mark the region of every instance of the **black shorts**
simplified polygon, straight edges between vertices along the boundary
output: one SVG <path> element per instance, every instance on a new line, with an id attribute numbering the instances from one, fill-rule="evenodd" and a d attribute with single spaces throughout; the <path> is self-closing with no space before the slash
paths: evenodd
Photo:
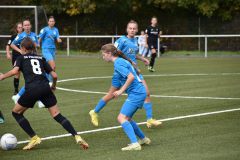
<path id="1" fill-rule="evenodd" d="M 158 42 L 156 41 L 157 42 L 153 41 L 149 41 L 148 44 L 149 49 L 154 49 L 158 50 Z"/>
<path id="2" fill-rule="evenodd" d="M 12 55 L 12 64 L 14 67 L 14 64 L 18 57 L 22 55 L 21 54 L 17 52 L 18 53 L 13 52 Z"/>
<path id="3" fill-rule="evenodd" d="M 34 88 L 28 89 L 26 89 L 25 93 L 19 98 L 18 103 L 19 104 L 24 107 L 29 108 L 33 108 L 36 102 L 39 100 L 44 104 L 46 108 L 49 108 L 57 104 L 57 100 L 51 89 L 49 85 L 42 85 L 44 86 L 39 86 Z"/>

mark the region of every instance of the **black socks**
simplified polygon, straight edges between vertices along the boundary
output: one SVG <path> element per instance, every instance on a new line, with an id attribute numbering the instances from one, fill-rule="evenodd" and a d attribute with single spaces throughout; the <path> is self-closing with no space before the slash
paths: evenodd
<path id="1" fill-rule="evenodd" d="M 54 117 L 55 120 L 63 126 L 63 128 L 74 136 L 78 134 L 77 133 L 70 122 L 71 121 L 69 121 L 64 117 L 60 114 L 62 113 L 59 113 L 58 115 Z"/>

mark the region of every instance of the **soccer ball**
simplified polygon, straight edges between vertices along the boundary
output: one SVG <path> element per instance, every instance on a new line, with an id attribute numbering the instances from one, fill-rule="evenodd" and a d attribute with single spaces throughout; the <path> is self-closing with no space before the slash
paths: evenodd
<path id="1" fill-rule="evenodd" d="M 17 144 L 17 139 L 13 134 L 7 133 L 8 134 L 4 134 L 1 138 L 0 143 L 2 149 L 5 150 L 11 150 L 15 148 L 16 148 Z"/>

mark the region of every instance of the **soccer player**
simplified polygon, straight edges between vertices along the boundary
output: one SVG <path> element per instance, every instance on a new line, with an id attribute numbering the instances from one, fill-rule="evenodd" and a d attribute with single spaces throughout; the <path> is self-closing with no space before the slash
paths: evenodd
<path id="1" fill-rule="evenodd" d="M 148 46 L 151 51 L 151 58 L 150 63 L 148 69 L 151 72 L 155 72 L 154 66 L 155 62 L 155 58 L 157 57 L 158 41 L 158 39 L 162 33 L 162 32 L 159 27 L 158 29 L 157 22 L 158 24 L 157 17 L 155 17 L 155 16 L 151 18 L 151 25 L 147 27 L 147 30 L 146 28 L 145 32 L 147 35 L 146 40 L 148 44 Z"/>
<path id="2" fill-rule="evenodd" d="M 138 52 L 138 44 L 137 39 L 135 36 L 138 30 L 138 26 L 137 22 L 133 21 L 130 21 L 127 25 L 127 36 L 123 36 L 116 41 L 115 45 L 119 51 L 120 50 L 125 56 L 131 60 L 133 65 L 137 67 L 137 59 L 145 63 L 145 64 L 149 64 L 149 61 L 145 58 L 139 55 Z M 144 108 L 146 112 L 147 120 L 147 127 L 150 128 L 153 126 L 157 126 L 161 124 L 161 122 L 160 122 L 155 119 L 153 119 L 152 110 L 152 104 L 150 98 L 150 93 L 147 85 L 145 80 L 144 80 L 142 75 L 140 74 L 139 76 L 141 80 L 147 91 L 147 96 L 143 105 Z M 107 94 L 99 101 L 94 110 L 92 110 L 89 112 L 93 125 L 98 126 L 98 114 L 103 107 L 105 106 L 107 102 L 114 98 L 113 94 L 116 90 L 115 88 L 111 87 L 110 88 Z"/>
<path id="3" fill-rule="evenodd" d="M 27 36 L 21 43 L 21 52 L 23 55 L 18 58 L 15 65 L 13 69 L 8 72 L 4 74 L 0 75 L 0 80 L 10 77 L 16 74 L 20 71 L 22 72 L 25 80 L 25 86 L 26 90 L 20 98 L 12 110 L 12 114 L 20 126 L 31 138 L 30 142 L 22 150 L 29 150 L 33 148 L 37 145 L 41 143 L 41 139 L 35 132 L 32 128 L 28 120 L 23 115 L 28 109 L 33 107 L 37 100 L 41 100 L 44 104 L 52 116 L 57 122 L 63 126 L 63 128 L 74 136 L 77 143 L 81 145 L 83 149 L 87 149 L 88 145 L 77 133 L 71 124 L 69 120 L 64 117 L 60 112 L 58 107 L 56 98 L 52 91 L 56 89 L 57 75 L 52 69 L 49 65 L 44 58 L 36 54 L 36 50 L 34 42 Z M 53 78 L 53 82 L 51 87 L 50 87 L 47 79 L 45 73 L 51 74 Z"/>
<path id="4" fill-rule="evenodd" d="M 55 61 L 55 57 L 56 49 L 55 42 L 61 43 L 62 41 L 59 37 L 59 32 L 57 28 L 55 26 L 54 28 L 55 22 L 55 20 L 53 16 L 50 16 L 48 20 L 48 26 L 47 26 L 42 29 L 41 30 L 39 36 L 38 34 L 39 40 L 39 41 L 41 44 L 42 50 L 42 54 L 43 56 L 47 61 L 54 71 L 55 71 L 56 66 Z M 48 74 L 48 78 L 50 82 L 52 81 L 52 77 L 49 75 Z"/>
<path id="5" fill-rule="evenodd" d="M 16 36 L 16 37 L 11 44 L 12 45 L 10 45 L 12 49 L 17 51 L 17 52 L 21 53 L 21 49 L 19 48 L 18 48 L 25 37 L 30 37 L 34 43 L 34 46 L 37 47 L 38 45 L 38 40 L 36 34 L 33 32 L 31 32 L 31 24 L 29 19 L 25 19 L 24 21 L 23 19 L 23 30 L 25 31 L 20 34 Z M 22 87 L 18 93 L 19 94 L 17 94 L 13 96 L 12 95 L 12 100 L 16 103 L 21 96 L 25 91 L 25 87 Z M 39 108 L 43 108 L 45 106 L 40 102 L 38 102 L 38 104 Z"/>
<path id="6" fill-rule="evenodd" d="M 124 131 L 132 143 L 126 147 L 122 148 L 122 151 L 135 150 L 141 150 L 141 145 L 146 144 L 150 144 L 151 140 L 145 136 L 141 129 L 140 129 L 136 123 L 132 118 L 135 112 L 140 108 L 141 108 L 147 95 L 146 90 L 135 70 L 124 55 L 119 51 L 117 49 L 113 44 L 107 44 L 101 47 L 103 59 L 108 62 L 114 62 L 114 71 L 112 79 L 112 88 L 116 88 L 112 96 L 117 97 L 121 95 L 125 92 L 129 95 L 128 96 L 122 107 L 117 119 L 121 125 Z M 141 139 L 137 141 L 137 135 Z"/>
<path id="7" fill-rule="evenodd" d="M 146 57 L 148 54 L 148 46 L 146 42 L 146 35 L 144 31 L 141 31 L 141 34 L 138 39 L 139 49 L 139 54 L 143 56 L 141 57 Z"/>
<path id="8" fill-rule="evenodd" d="M 8 42 L 6 46 L 6 55 L 7 59 L 12 61 L 12 66 L 13 66 L 18 56 L 19 57 L 21 54 L 21 53 L 13 49 L 12 52 L 12 56 L 10 50 L 10 46 L 13 41 L 16 37 L 18 35 L 21 33 L 22 33 L 23 29 L 22 22 L 17 22 L 19 23 L 16 23 L 14 30 L 15 32 L 11 37 Z M 19 89 L 19 82 L 20 74 L 16 75 L 15 75 L 13 83 L 14 87 L 14 95 L 15 95 L 19 92 L 18 87 Z M 17 46 L 19 48 L 20 48 L 18 44 Z"/>

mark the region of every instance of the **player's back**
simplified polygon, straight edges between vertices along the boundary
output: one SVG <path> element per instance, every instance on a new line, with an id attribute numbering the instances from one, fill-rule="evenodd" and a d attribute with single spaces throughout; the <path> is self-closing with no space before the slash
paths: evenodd
<path id="1" fill-rule="evenodd" d="M 52 71 L 51 67 L 49 66 L 44 58 L 38 55 L 31 53 L 20 56 L 19 58 L 18 58 L 15 66 L 19 67 L 20 71 L 22 71 L 25 81 L 25 88 L 32 88 L 39 87 L 42 85 L 48 85 L 49 82 L 45 75 L 46 72 L 49 72 L 48 73 Z"/>

